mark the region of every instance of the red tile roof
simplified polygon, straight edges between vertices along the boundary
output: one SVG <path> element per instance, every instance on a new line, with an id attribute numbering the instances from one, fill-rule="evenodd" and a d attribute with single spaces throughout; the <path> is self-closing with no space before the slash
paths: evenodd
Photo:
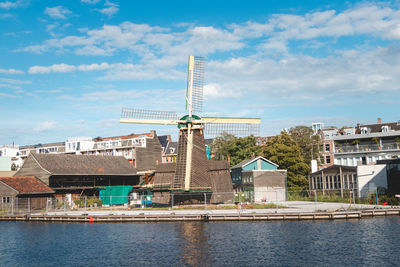
<path id="1" fill-rule="evenodd" d="M 16 176 L 14 177 L 0 177 L 0 182 L 2 182 L 13 188 L 19 192 L 19 194 L 28 194 L 49 193 L 54 193 L 54 191 L 40 180 L 33 176 Z"/>

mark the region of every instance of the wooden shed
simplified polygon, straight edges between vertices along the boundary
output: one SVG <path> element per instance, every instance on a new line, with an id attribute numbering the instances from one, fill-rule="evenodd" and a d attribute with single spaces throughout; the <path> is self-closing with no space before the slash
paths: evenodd
<path id="1" fill-rule="evenodd" d="M 46 208 L 47 203 L 48 199 L 53 197 L 54 191 L 40 180 L 33 176 L 16 176 L 12 177 L 0 177 L 0 193 L 1 209 L 6 210 L 20 210 L 22 209 L 27 210 L 42 209 Z"/>
<path id="2" fill-rule="evenodd" d="M 49 186 L 59 194 L 64 194 L 69 193 L 83 195 L 94 195 L 98 192 L 97 188 L 102 186 L 131 185 L 137 185 L 139 182 L 139 176 L 133 166 L 123 156 L 82 155 L 58 154 L 41 154 L 31 153 L 15 176 L 21 176 L 32 175 L 37 177 L 44 183 Z"/>

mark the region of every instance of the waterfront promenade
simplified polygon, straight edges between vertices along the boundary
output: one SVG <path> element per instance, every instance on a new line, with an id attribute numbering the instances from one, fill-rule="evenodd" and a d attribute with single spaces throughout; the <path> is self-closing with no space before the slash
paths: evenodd
<path id="1" fill-rule="evenodd" d="M 116 207 L 108 209 L 91 209 L 93 210 L 86 209 L 46 212 L 47 215 L 61 215 L 76 216 L 84 214 L 91 216 L 123 215 L 131 216 L 144 215 L 167 215 L 173 213 L 178 215 L 183 214 L 201 215 L 204 214 L 254 214 L 277 213 L 281 214 L 288 213 L 296 213 L 329 212 L 349 210 L 385 209 L 391 208 L 377 205 L 353 204 L 342 203 L 322 202 L 289 201 L 278 203 L 286 208 L 250 209 L 252 208 L 232 209 L 206 209 L 201 206 L 191 209 L 132 209 L 130 210 L 125 208 L 123 209 Z M 33 213 L 33 215 L 39 215 L 44 213 Z"/>

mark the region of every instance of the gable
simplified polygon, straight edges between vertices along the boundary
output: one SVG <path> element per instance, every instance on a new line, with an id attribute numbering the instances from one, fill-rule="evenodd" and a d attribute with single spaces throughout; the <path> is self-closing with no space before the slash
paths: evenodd
<path id="1" fill-rule="evenodd" d="M 258 157 L 253 161 L 242 167 L 243 172 L 244 171 L 257 170 L 277 170 L 278 168 L 278 166 L 273 164 L 272 162 L 268 161 L 261 157 Z"/>

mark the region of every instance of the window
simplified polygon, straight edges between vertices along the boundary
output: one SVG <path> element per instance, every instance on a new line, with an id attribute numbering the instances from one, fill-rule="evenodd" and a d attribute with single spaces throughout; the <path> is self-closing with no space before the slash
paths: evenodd
<path id="1" fill-rule="evenodd" d="M 381 129 L 382 132 L 389 132 L 389 126 L 382 126 Z"/>
<path id="2" fill-rule="evenodd" d="M 361 134 L 367 134 L 368 132 L 368 128 L 366 127 L 361 127 Z"/>
<path id="3" fill-rule="evenodd" d="M 326 156 L 326 164 L 330 164 L 331 162 L 331 160 L 330 156 Z"/>
<path id="4" fill-rule="evenodd" d="M 3 197 L 2 200 L 3 203 L 10 203 L 10 197 Z"/>
<path id="5" fill-rule="evenodd" d="M 325 152 L 330 152 L 330 145 L 329 144 L 325 144 Z"/>

